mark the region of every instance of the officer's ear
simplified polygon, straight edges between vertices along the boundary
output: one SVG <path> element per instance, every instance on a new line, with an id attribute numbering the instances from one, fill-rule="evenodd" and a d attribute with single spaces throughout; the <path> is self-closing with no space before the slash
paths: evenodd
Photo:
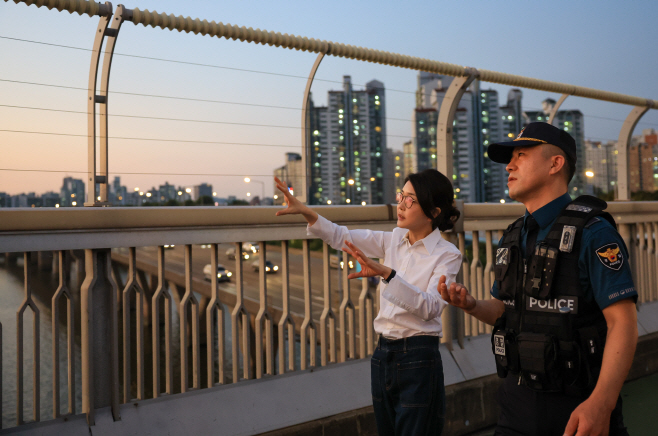
<path id="1" fill-rule="evenodd" d="M 566 164 L 566 160 L 564 156 L 560 155 L 554 155 L 550 157 L 551 161 L 551 166 L 549 172 L 551 175 L 559 173 L 565 166 Z"/>

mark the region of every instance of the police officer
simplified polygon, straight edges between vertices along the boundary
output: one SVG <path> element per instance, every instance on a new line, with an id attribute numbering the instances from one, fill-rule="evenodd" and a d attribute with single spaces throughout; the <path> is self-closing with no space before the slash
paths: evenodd
<path id="1" fill-rule="evenodd" d="M 496 255 L 495 280 L 489 300 L 475 300 L 463 285 L 452 283 L 448 288 L 442 280 L 438 289 L 444 300 L 494 327 L 492 346 L 499 376 L 505 378 L 496 398 L 501 410 L 495 435 L 628 435 L 622 420 L 620 391 L 631 365 L 637 341 L 636 293 L 631 274 L 627 249 L 602 201 L 590 196 L 582 196 L 573 201 L 568 194 L 568 185 L 575 171 L 576 155 L 575 141 L 568 133 L 546 123 L 536 122 L 528 125 L 514 141 L 493 144 L 487 149 L 490 160 L 507 165 L 509 197 L 526 205 L 526 214 L 508 227 L 499 243 Z"/>

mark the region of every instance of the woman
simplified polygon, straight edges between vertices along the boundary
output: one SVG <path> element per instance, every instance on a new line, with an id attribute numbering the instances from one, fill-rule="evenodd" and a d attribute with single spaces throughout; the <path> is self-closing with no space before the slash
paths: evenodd
<path id="1" fill-rule="evenodd" d="M 461 254 L 455 246 L 442 238 L 440 231 L 451 229 L 459 214 L 453 205 L 453 189 L 450 180 L 436 170 L 426 170 L 406 177 L 402 192 L 397 194 L 397 227 L 392 232 L 353 230 L 331 223 L 303 204 L 289 193 L 286 184 L 275 178 L 277 187 L 286 197 L 287 208 L 277 212 L 277 216 L 289 214 L 302 214 L 308 223 L 307 233 L 322 239 L 334 248 L 343 250 L 355 257 L 362 267 L 361 272 L 349 274 L 349 278 L 381 276 L 379 313 L 373 324 L 380 339 L 371 361 L 371 380 L 373 404 L 379 435 L 440 435 L 444 426 L 445 396 L 442 365 L 439 346 L 442 329 L 440 316 L 446 304 L 437 291 L 439 281 L 453 282 L 461 266 Z M 370 257 L 385 259 L 382 265 Z"/>

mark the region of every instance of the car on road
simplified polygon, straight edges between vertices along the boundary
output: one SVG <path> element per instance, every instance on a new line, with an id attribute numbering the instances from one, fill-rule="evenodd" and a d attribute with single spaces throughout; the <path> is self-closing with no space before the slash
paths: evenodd
<path id="1" fill-rule="evenodd" d="M 222 265 L 218 263 L 216 271 L 218 282 L 230 281 L 232 276 L 232 272 L 228 270 Z M 203 270 L 204 276 L 206 280 L 210 281 L 212 277 L 212 264 L 206 264 Z"/>
<path id="2" fill-rule="evenodd" d="M 166 249 L 174 249 L 175 247 L 175 245 L 171 244 L 165 244 L 164 247 Z"/>
<path id="3" fill-rule="evenodd" d="M 266 273 L 274 273 L 278 272 L 279 268 L 279 266 L 278 265 L 274 265 L 271 261 L 267 260 L 265 262 L 266 269 Z M 260 263 L 260 259 L 257 259 L 252 262 L 252 267 L 255 271 L 259 271 Z"/>
<path id="4" fill-rule="evenodd" d="M 243 243 L 243 251 L 253 253 L 254 255 L 259 253 L 259 244 L 255 242 L 247 242 Z"/>
<path id="5" fill-rule="evenodd" d="M 340 264 L 340 269 L 343 269 L 344 265 L 344 263 L 342 259 L 342 255 L 341 254 L 340 258 L 338 254 L 331 254 L 330 257 L 330 266 L 331 268 L 335 268 L 337 269 Z M 349 255 L 348 263 L 348 267 L 350 270 L 355 268 L 356 265 L 358 265 L 358 262 L 354 261 L 356 260 L 350 256 Z M 357 267 L 357 272 L 360 271 L 360 267 Z"/>
<path id="6" fill-rule="evenodd" d="M 230 259 L 236 259 L 235 252 L 235 247 L 232 247 L 226 250 L 226 256 Z M 243 246 L 242 254 L 243 258 L 243 259 L 248 260 L 253 252 L 251 251 L 246 251 Z"/>

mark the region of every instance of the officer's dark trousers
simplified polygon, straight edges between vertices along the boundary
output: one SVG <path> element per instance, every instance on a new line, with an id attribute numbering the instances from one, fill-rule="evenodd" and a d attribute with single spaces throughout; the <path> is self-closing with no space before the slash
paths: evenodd
<path id="1" fill-rule="evenodd" d="M 521 435 L 544 436 L 563 435 L 571 414 L 576 407 L 587 398 L 569 396 L 559 393 L 546 393 L 534 391 L 525 386 L 518 386 L 518 376 L 510 374 L 504 380 L 502 385 L 498 392 L 497 402 L 500 408 L 498 423 L 494 436 L 517 436 Z M 611 415 L 609 436 L 629 436 L 623 423 L 621 397 Z"/>
<path id="2" fill-rule="evenodd" d="M 379 436 L 411 436 L 440 435 L 443 429 L 445 412 L 445 394 L 442 362 L 439 350 L 439 338 L 435 336 L 416 336 L 405 339 L 391 340 L 381 338 L 371 360 L 371 383 L 374 410 Z"/>

